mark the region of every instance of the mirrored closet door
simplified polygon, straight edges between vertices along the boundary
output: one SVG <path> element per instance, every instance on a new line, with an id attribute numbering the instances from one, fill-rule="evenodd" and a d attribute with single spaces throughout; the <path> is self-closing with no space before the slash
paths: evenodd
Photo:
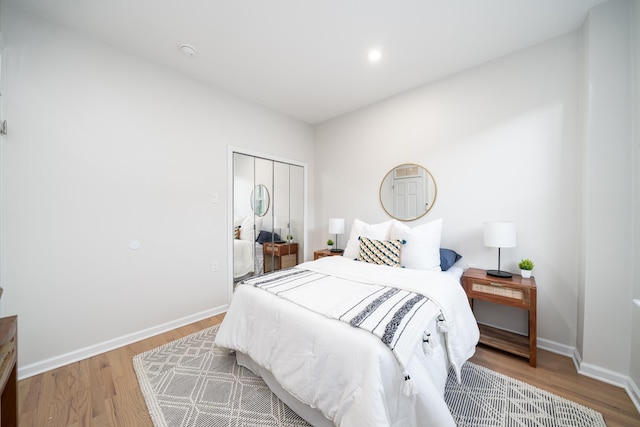
<path id="1" fill-rule="evenodd" d="M 304 167 L 299 165 L 237 152 L 233 152 L 233 215 L 234 219 L 233 260 L 233 285 L 244 279 L 272 271 L 295 266 L 304 260 Z"/>

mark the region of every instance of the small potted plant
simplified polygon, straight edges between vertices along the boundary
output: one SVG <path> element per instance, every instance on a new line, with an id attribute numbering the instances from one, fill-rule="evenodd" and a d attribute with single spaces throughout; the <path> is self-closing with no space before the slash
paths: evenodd
<path id="1" fill-rule="evenodd" d="M 331 249 L 331 248 L 334 244 L 334 241 L 332 239 L 328 239 L 327 242 L 328 248 Z"/>
<path id="2" fill-rule="evenodd" d="M 293 235 L 289 234 L 286 237 L 286 238 L 288 242 L 288 243 L 292 243 L 293 239 Z"/>
<path id="3" fill-rule="evenodd" d="M 530 278 L 532 273 L 532 269 L 534 268 L 534 264 L 530 259 L 526 258 L 520 261 L 518 265 L 521 271 L 521 276 L 524 278 Z"/>

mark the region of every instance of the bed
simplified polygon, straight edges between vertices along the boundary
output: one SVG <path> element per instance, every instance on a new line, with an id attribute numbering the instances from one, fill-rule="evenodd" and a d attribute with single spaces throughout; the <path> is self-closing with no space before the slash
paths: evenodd
<path id="1" fill-rule="evenodd" d="M 216 345 L 236 352 L 238 362 L 262 377 L 278 397 L 314 426 L 455 426 L 444 399 L 444 389 L 449 367 L 458 373 L 466 360 L 473 355 L 479 334 L 465 294 L 455 273 L 440 271 L 440 256 L 431 269 L 401 268 L 361 261 L 361 246 L 353 259 L 354 239 L 360 247 L 364 240 L 384 245 L 391 241 L 407 242 L 398 238 L 398 228 L 415 243 L 422 240 L 416 231 L 396 225 L 395 235 L 392 224 L 387 224 L 377 232 L 357 227 L 355 223 L 344 256 L 328 257 L 244 281 L 237 287 L 226 315 L 217 333 Z M 388 309 L 402 306 L 401 311 Z"/>
<path id="2" fill-rule="evenodd" d="M 271 233 L 262 229 L 263 222 L 262 218 L 258 217 L 249 216 L 242 218 L 234 218 L 233 260 L 233 265 L 234 269 L 233 273 L 234 281 L 250 276 L 263 273 L 263 250 L 262 243 L 266 241 L 271 241 L 272 237 Z M 276 235 L 277 239 L 280 238 Z"/>
<path id="3" fill-rule="evenodd" d="M 243 278 L 248 275 L 252 275 L 257 272 L 257 274 L 262 274 L 263 266 L 263 251 L 261 243 L 238 239 L 234 239 L 233 244 L 234 256 L 233 260 L 234 272 L 234 279 L 238 279 Z"/>

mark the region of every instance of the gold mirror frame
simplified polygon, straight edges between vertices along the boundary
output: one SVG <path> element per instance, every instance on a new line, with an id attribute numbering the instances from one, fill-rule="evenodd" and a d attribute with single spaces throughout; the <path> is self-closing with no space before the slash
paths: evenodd
<path id="1" fill-rule="evenodd" d="M 250 204 L 252 210 L 256 216 L 261 217 L 265 216 L 269 209 L 270 205 L 270 195 L 267 187 L 263 184 L 259 184 L 254 187 L 251 193 Z"/>
<path id="2" fill-rule="evenodd" d="M 411 163 L 405 163 L 392 168 L 384 177 L 380 186 L 379 194 L 380 202 L 383 208 L 388 215 L 400 221 L 411 221 L 419 219 L 428 213 L 432 208 L 435 202 L 437 195 L 437 186 L 434 177 L 427 169 L 420 165 Z M 396 188 L 398 184 L 405 184 L 403 183 L 416 185 L 416 189 L 411 191 L 416 196 L 414 206 L 394 206 L 394 200 L 396 201 L 400 198 L 394 192 L 404 190 Z M 405 197 L 405 201 L 409 201 L 409 197 Z M 417 206 L 423 206 L 422 210 Z"/>

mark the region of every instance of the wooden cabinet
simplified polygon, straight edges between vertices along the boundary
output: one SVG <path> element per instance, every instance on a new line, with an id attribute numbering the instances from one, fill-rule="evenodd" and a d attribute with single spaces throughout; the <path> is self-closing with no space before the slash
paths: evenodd
<path id="1" fill-rule="evenodd" d="M 344 251 L 342 249 L 338 252 L 334 252 L 328 249 L 321 249 L 323 250 L 318 250 L 314 251 L 314 260 L 316 260 L 323 257 L 332 256 L 342 256 Z"/>
<path id="2" fill-rule="evenodd" d="M 536 368 L 537 360 L 537 290 L 535 278 L 523 278 L 515 273 L 511 278 L 496 277 L 487 275 L 485 271 L 480 269 L 470 268 L 462 275 L 462 283 L 472 308 L 474 299 L 482 300 L 527 310 L 528 314 L 528 337 L 485 325 L 479 325 L 481 343 L 515 354 L 529 359 L 529 365 Z"/>
<path id="3" fill-rule="evenodd" d="M 263 243 L 264 269 L 265 273 L 276 270 L 293 267 L 298 264 L 298 243 Z"/>
<path id="4" fill-rule="evenodd" d="M 0 422 L 0 426 L 5 427 L 16 427 L 18 422 L 17 383 L 17 316 L 0 318 Z"/>

